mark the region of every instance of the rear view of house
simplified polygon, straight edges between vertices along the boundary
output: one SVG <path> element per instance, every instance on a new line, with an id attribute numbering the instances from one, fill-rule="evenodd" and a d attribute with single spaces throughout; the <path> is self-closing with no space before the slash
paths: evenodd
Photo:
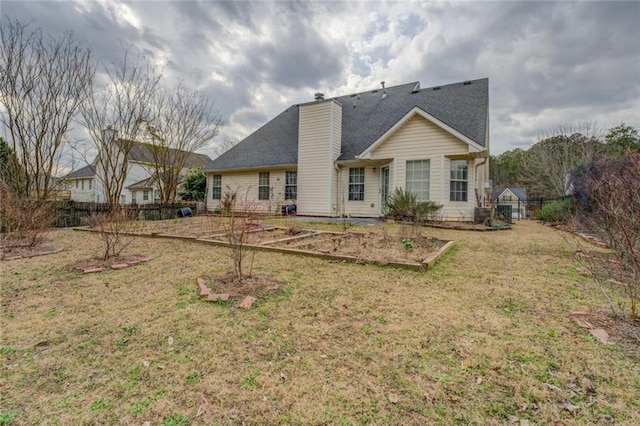
<path id="1" fill-rule="evenodd" d="M 218 209 L 226 191 L 237 192 L 239 200 L 250 203 L 251 208 L 265 212 L 278 212 L 283 205 L 296 204 L 299 215 L 379 217 L 383 215 L 389 194 L 397 187 L 406 189 L 416 194 L 419 201 L 431 200 L 442 205 L 439 216 L 447 220 L 472 220 L 475 206 L 484 202 L 488 176 L 489 136 L 488 78 L 422 89 L 416 82 L 364 92 L 328 99 L 321 93 L 316 94 L 315 101 L 291 106 L 205 167 L 204 171 L 207 176 L 207 205 L 210 210 Z"/>

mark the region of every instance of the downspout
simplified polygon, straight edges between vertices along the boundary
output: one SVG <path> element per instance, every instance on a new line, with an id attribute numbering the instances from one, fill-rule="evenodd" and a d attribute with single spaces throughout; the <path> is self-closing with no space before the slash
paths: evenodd
<path id="1" fill-rule="evenodd" d="M 478 168 L 481 166 L 485 165 L 488 159 L 486 157 L 482 162 L 475 165 L 474 176 L 474 180 L 476 181 L 476 185 L 478 182 L 477 176 L 478 174 Z M 476 197 L 477 207 L 480 208 L 482 207 L 482 202 L 478 187 L 476 186 L 474 189 L 475 195 Z"/>
<path id="2" fill-rule="evenodd" d="M 340 204 L 339 204 L 341 188 L 341 178 L 340 169 L 336 162 L 334 161 L 333 163 L 335 171 L 337 172 L 337 178 L 336 199 L 336 213 L 339 217 L 340 215 Z"/>

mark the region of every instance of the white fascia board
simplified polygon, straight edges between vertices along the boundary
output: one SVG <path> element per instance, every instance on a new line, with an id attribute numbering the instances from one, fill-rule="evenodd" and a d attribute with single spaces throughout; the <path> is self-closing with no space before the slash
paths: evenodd
<path id="1" fill-rule="evenodd" d="M 283 164 L 262 166 L 242 167 L 222 169 L 211 169 L 202 171 L 204 175 L 213 174 L 219 174 L 239 172 L 256 171 L 272 171 L 297 169 L 298 165 L 296 162 L 291 164 Z"/>
<path id="2" fill-rule="evenodd" d="M 399 120 L 369 147 L 359 155 L 354 157 L 358 159 L 370 159 L 374 150 L 390 137 L 412 118 L 417 115 L 422 117 L 434 124 L 443 130 L 469 145 L 469 152 L 480 152 L 487 149 L 451 127 L 418 107 L 415 107 Z"/>

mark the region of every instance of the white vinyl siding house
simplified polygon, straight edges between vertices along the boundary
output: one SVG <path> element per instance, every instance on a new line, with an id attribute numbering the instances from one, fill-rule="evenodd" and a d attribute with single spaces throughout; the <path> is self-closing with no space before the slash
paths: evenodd
<path id="1" fill-rule="evenodd" d="M 208 188 L 214 188 L 213 176 L 221 176 L 221 185 L 240 194 L 263 211 L 277 212 L 282 205 L 296 203 L 298 215 L 378 217 L 385 213 L 385 200 L 397 186 L 415 192 L 419 200 L 431 200 L 442 206 L 438 217 L 447 220 L 473 220 L 477 196 L 483 203 L 488 171 L 489 140 L 488 125 L 488 80 L 482 79 L 422 90 L 418 82 L 324 100 L 322 95 L 313 102 L 292 106 L 205 167 Z M 269 174 L 269 190 L 272 197 L 263 200 L 266 186 L 260 183 L 260 173 L 263 177 Z M 220 208 L 216 200 L 210 198 L 209 210 Z"/>
<path id="2" fill-rule="evenodd" d="M 112 145 L 101 152 L 94 160 L 92 164 L 69 174 L 66 178 L 71 185 L 71 199 L 75 201 L 88 201 L 102 203 L 106 202 L 107 196 L 104 182 L 108 180 L 105 176 L 105 167 L 100 163 L 103 158 L 115 159 L 115 163 L 107 168 L 118 170 L 118 180 L 124 180 L 120 201 L 121 204 L 135 203 L 140 204 L 147 204 L 159 202 L 158 184 L 155 178 L 158 167 L 154 162 L 151 145 L 135 141 L 125 161 L 125 157 L 122 152 L 120 138 Z M 190 153 L 186 159 L 185 166 L 180 172 L 181 176 L 186 176 L 191 168 L 203 166 L 212 160 L 204 154 Z M 144 191 L 148 193 L 144 197 Z"/>

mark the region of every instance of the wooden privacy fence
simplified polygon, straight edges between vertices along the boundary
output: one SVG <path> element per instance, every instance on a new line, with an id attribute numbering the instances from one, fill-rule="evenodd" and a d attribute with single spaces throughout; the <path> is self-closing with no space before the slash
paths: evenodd
<path id="1" fill-rule="evenodd" d="M 159 220 L 177 218 L 179 209 L 187 207 L 191 208 L 193 215 L 196 215 L 199 210 L 196 202 L 186 202 L 166 204 L 143 204 L 117 205 L 105 203 L 97 203 L 66 201 L 49 201 L 53 204 L 54 209 L 57 213 L 57 218 L 55 226 L 61 228 L 66 227 L 83 226 L 83 219 L 94 214 L 107 214 L 113 211 L 116 207 L 125 209 L 131 217 L 135 217 L 146 220 Z"/>

